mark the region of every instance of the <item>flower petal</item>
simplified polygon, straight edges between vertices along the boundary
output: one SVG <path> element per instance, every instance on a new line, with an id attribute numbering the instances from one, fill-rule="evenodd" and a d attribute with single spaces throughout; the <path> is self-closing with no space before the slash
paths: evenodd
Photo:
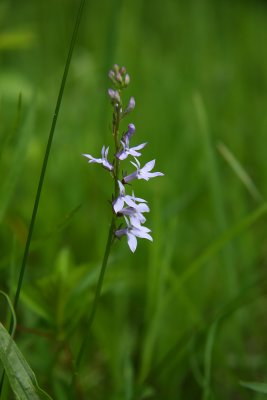
<path id="1" fill-rule="evenodd" d="M 118 179 L 118 183 L 120 191 L 120 195 L 123 196 L 125 195 L 125 188 L 121 181 L 119 180 Z"/>
<path id="2" fill-rule="evenodd" d="M 129 232 L 127 234 L 127 240 L 129 247 L 132 252 L 135 252 L 137 245 L 137 240 L 135 236 L 136 235 L 134 235 Z"/>
<path id="3" fill-rule="evenodd" d="M 131 148 L 131 150 L 139 150 L 143 148 L 147 145 L 147 141 L 146 143 L 143 143 L 137 146 Z"/>
<path id="4" fill-rule="evenodd" d="M 153 160 L 145 164 L 143 168 L 142 169 L 141 168 L 142 172 L 147 172 L 152 170 L 155 164 L 155 160 Z"/>
<path id="5" fill-rule="evenodd" d="M 131 207 L 135 207 L 136 206 L 135 199 L 136 201 L 135 197 L 133 200 L 132 196 L 126 195 L 124 198 L 125 203 L 129 206 Z"/>
<path id="6" fill-rule="evenodd" d="M 140 229 L 133 229 L 132 232 L 136 237 L 148 239 L 148 240 L 153 241 L 153 238 L 147 233 Z"/>
<path id="7" fill-rule="evenodd" d="M 151 211 L 150 210 L 147 204 L 143 203 L 139 203 L 141 204 L 138 204 L 136 208 L 139 213 L 147 212 Z"/>
<path id="8" fill-rule="evenodd" d="M 133 200 L 139 202 L 143 202 L 147 203 L 147 201 L 141 198 L 135 197 L 134 192 L 132 192 L 132 196 L 131 196 Z"/>
<path id="9" fill-rule="evenodd" d="M 124 202 L 123 198 L 119 196 L 113 203 L 113 208 L 116 214 L 117 213 L 123 208 Z"/>
<path id="10" fill-rule="evenodd" d="M 88 154 L 84 154 L 82 155 L 88 158 L 89 158 L 89 163 L 97 163 L 101 164 L 103 163 L 102 159 L 99 159 L 95 158 Z"/>
<path id="11" fill-rule="evenodd" d="M 164 176 L 164 174 L 160 172 L 155 172 L 151 173 L 149 171 L 146 175 L 149 179 L 157 176 Z"/>
<path id="12" fill-rule="evenodd" d="M 118 159 L 122 161 L 123 160 L 127 158 L 128 156 L 127 152 L 123 151 L 122 151 L 118 153 L 117 152 L 116 156 Z"/>
<path id="13" fill-rule="evenodd" d="M 128 154 L 133 155 L 131 156 L 137 157 L 141 156 L 141 153 L 134 150 L 132 149 L 134 148 L 130 148 L 128 151 Z"/>

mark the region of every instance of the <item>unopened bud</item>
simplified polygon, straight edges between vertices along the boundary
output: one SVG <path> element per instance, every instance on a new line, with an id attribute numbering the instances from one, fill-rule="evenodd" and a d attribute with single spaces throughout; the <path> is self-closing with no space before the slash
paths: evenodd
<path id="1" fill-rule="evenodd" d="M 135 107 L 135 101 L 134 97 L 131 97 L 130 99 L 127 107 L 124 111 L 124 115 L 129 114 Z"/>
<path id="2" fill-rule="evenodd" d="M 129 142 L 131 138 L 135 132 L 135 125 L 132 123 L 131 122 L 128 126 L 128 129 L 124 134 L 122 138 L 122 139 L 124 142 L 125 143 L 129 143 Z"/>
<path id="3" fill-rule="evenodd" d="M 124 80 L 125 86 L 128 86 L 130 82 L 130 78 L 129 74 L 126 74 Z"/>
<path id="4" fill-rule="evenodd" d="M 119 72 L 119 68 L 118 64 L 114 64 L 113 69 L 116 73 Z"/>
<path id="5" fill-rule="evenodd" d="M 115 76 L 115 72 L 112 70 L 110 70 L 108 74 L 109 78 L 113 81 Z"/>
<path id="6" fill-rule="evenodd" d="M 108 94 L 113 103 L 116 102 L 114 103 L 119 103 L 121 102 L 120 95 L 118 91 L 112 89 L 108 89 Z"/>
<path id="7" fill-rule="evenodd" d="M 128 130 L 127 133 L 130 138 L 133 134 L 134 134 L 136 129 L 134 124 L 132 123 L 131 122 L 128 126 Z"/>
<path id="8" fill-rule="evenodd" d="M 117 74 L 116 72 L 116 77 L 115 78 L 117 82 L 122 83 L 122 77 L 119 71 Z"/>

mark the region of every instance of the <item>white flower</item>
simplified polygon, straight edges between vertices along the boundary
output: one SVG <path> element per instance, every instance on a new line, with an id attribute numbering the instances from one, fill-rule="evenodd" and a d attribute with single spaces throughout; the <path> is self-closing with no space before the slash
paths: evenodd
<path id="1" fill-rule="evenodd" d="M 120 238 L 125 235 L 127 236 L 127 241 L 130 249 L 133 253 L 136 249 L 137 245 L 137 237 L 142 238 L 149 239 L 147 240 L 153 241 L 151 235 L 147 232 L 151 232 L 151 230 L 143 226 L 139 225 L 139 227 L 136 227 L 131 224 L 125 216 L 125 218 L 127 226 L 126 228 L 115 231 L 115 236 L 119 238 Z"/>
<path id="2" fill-rule="evenodd" d="M 145 200 L 141 198 L 136 198 L 133 193 L 132 197 L 131 195 L 126 195 L 124 185 L 119 181 L 118 181 L 120 192 L 119 196 L 113 202 L 113 208 L 116 214 L 122 210 L 125 202 L 128 206 L 133 207 L 137 206 L 136 205 L 136 202 L 142 203 L 146 203 L 146 200 Z"/>
<path id="3" fill-rule="evenodd" d="M 123 160 L 127 158 L 128 156 L 129 155 L 133 155 L 131 156 L 137 157 L 141 155 L 141 153 L 136 150 L 140 150 L 145 147 L 147 143 L 144 143 L 134 147 L 130 148 L 129 146 L 129 142 L 127 139 L 126 142 L 122 141 L 121 142 L 123 149 L 119 152 L 116 155 L 116 156 L 119 160 Z"/>
<path id="4" fill-rule="evenodd" d="M 140 164 L 138 160 L 135 158 L 135 163 L 131 161 L 132 164 L 136 167 L 136 171 L 129 175 L 123 178 L 122 183 L 127 183 L 134 179 L 143 179 L 148 181 L 150 179 L 157 176 L 163 176 L 164 174 L 160 172 L 150 172 L 153 168 L 155 164 L 155 160 L 153 160 L 145 164 L 143 168 L 140 168 Z"/>
<path id="5" fill-rule="evenodd" d="M 141 204 L 136 204 L 134 207 L 130 206 L 123 208 L 120 210 L 120 214 L 122 214 L 129 217 L 132 226 L 139 228 L 141 224 L 145 223 L 146 219 L 143 215 L 144 212 L 149 212 L 150 210 L 147 204 L 143 203 L 139 203 Z"/>
<path id="6" fill-rule="evenodd" d="M 109 169 L 107 170 L 112 171 L 114 167 L 113 166 L 108 160 L 107 157 L 109 149 L 109 147 L 106 148 L 106 150 L 104 145 L 101 152 L 102 158 L 95 158 L 88 154 L 81 154 L 84 156 L 88 158 L 89 159 L 89 163 L 95 163 L 102 164 L 104 168 Z"/>

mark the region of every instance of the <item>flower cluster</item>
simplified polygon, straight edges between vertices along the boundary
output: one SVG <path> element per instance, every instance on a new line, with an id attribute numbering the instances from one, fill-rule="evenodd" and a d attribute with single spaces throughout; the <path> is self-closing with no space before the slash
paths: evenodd
<path id="1" fill-rule="evenodd" d="M 132 195 L 126 194 L 126 185 L 130 182 L 136 179 L 143 179 L 147 181 L 151 178 L 164 175 L 160 172 L 151 172 L 155 165 L 155 160 L 149 161 L 142 168 L 138 159 L 141 155 L 140 151 L 145 147 L 147 143 L 143 143 L 137 146 L 131 147 L 131 141 L 136 129 L 134 124 L 130 123 L 127 130 L 119 137 L 120 121 L 133 110 L 135 106 L 135 101 L 134 96 L 130 98 L 126 107 L 123 107 L 122 98 L 122 90 L 129 86 L 130 78 L 125 68 L 114 65 L 113 69 L 109 71 L 109 77 L 114 87 L 107 90 L 113 109 L 113 116 L 112 133 L 114 138 L 115 150 L 112 163 L 108 159 L 109 147 L 102 146 L 101 158 L 96 158 L 87 153 L 82 155 L 89 159 L 89 163 L 96 163 L 100 164 L 109 171 L 114 180 L 115 192 L 112 203 L 114 227 L 114 236 L 120 239 L 123 235 L 127 237 L 128 245 L 132 252 L 136 251 L 137 243 L 137 238 L 144 238 L 151 241 L 153 240 L 150 234 L 151 230 L 143 225 L 146 221 L 144 214 L 150 211 L 146 200 L 136 197 L 132 191 Z M 135 161 L 130 161 L 135 168 L 134 172 L 127 175 L 122 175 L 120 168 L 120 163 L 130 156 Z M 125 227 L 118 226 L 118 222 L 120 217 L 124 217 L 126 225 Z"/>

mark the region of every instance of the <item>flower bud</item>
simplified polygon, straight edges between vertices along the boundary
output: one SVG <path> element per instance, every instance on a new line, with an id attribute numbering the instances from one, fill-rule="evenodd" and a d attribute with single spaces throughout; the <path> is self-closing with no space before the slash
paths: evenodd
<path id="1" fill-rule="evenodd" d="M 135 107 L 135 101 L 134 97 L 131 97 L 129 101 L 127 109 L 129 110 L 129 112 L 133 110 Z"/>
<path id="2" fill-rule="evenodd" d="M 134 134 L 136 129 L 134 124 L 132 123 L 131 122 L 128 126 L 128 131 L 127 133 L 130 138 L 133 134 Z"/>
<path id="3" fill-rule="evenodd" d="M 123 114 L 124 116 L 130 113 L 135 107 L 135 101 L 134 97 L 131 97 L 128 104 L 127 108 L 125 109 Z"/>
<path id="4" fill-rule="evenodd" d="M 115 76 L 115 72 L 112 70 L 110 70 L 108 74 L 109 78 L 113 81 Z"/>
<path id="5" fill-rule="evenodd" d="M 112 103 L 120 103 L 121 101 L 119 92 L 116 90 L 114 90 L 110 88 L 109 90 L 108 88 L 108 94 L 110 98 L 112 101 Z"/>
<path id="6" fill-rule="evenodd" d="M 115 73 L 119 72 L 119 68 L 118 64 L 114 64 L 113 69 L 115 72 Z"/>
<path id="7" fill-rule="evenodd" d="M 128 86 L 130 82 L 130 78 L 129 74 L 126 74 L 124 80 L 125 86 Z"/>
<path id="8" fill-rule="evenodd" d="M 116 72 L 116 77 L 115 78 L 117 82 L 121 84 L 123 80 L 121 75 L 119 71 L 117 74 Z"/>

